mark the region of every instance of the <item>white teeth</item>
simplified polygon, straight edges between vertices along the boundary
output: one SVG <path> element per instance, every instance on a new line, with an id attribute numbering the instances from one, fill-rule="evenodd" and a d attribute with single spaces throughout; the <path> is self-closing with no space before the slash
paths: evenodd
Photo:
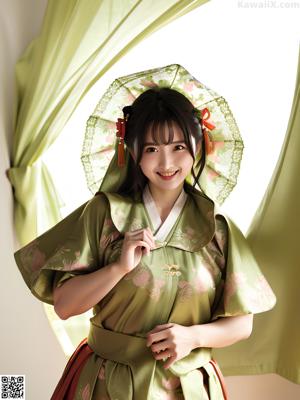
<path id="1" fill-rule="evenodd" d="M 167 173 L 165 174 L 159 173 L 160 175 L 165 176 L 170 176 L 174 175 L 177 171 L 175 171 L 171 173 Z"/>

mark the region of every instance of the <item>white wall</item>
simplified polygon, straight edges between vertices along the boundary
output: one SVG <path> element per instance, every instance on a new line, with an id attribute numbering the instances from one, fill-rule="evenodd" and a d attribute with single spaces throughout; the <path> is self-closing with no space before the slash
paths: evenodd
<path id="1" fill-rule="evenodd" d="M 2 90 L 0 94 L 0 164 L 1 168 L 0 181 L 1 200 L 0 215 L 0 245 L 2 270 L 0 283 L 1 305 L 0 374 L 26 374 L 26 398 L 30 400 L 40 400 L 49 399 L 67 361 L 51 329 L 43 309 L 43 305 L 32 296 L 26 286 L 14 262 L 13 251 L 19 247 L 16 242 L 13 225 L 13 199 L 10 185 L 4 172 L 9 166 L 9 155 L 12 144 L 12 114 L 14 98 L 14 65 L 28 44 L 39 32 L 46 5 L 46 0 L 1 0 L 0 5 L 0 83 Z M 252 399 L 261 400 L 269 400 L 296 399 L 300 398 L 300 387 L 273 373 L 268 375 L 226 378 L 231 400 L 248 400 Z"/>

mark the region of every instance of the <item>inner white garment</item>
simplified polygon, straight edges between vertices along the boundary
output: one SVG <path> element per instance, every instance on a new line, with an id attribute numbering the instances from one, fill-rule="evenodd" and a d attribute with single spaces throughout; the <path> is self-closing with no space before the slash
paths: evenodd
<path id="1" fill-rule="evenodd" d="M 154 234 L 154 239 L 164 242 L 175 223 L 181 212 L 188 197 L 183 188 L 182 191 L 178 197 L 164 223 L 161 219 L 155 203 L 152 196 L 148 185 L 146 185 L 143 194 L 143 201 L 150 218 L 155 231 Z"/>

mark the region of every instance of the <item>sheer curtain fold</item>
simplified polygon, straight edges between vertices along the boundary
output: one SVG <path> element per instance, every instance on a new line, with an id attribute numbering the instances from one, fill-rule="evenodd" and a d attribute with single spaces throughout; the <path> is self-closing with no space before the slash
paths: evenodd
<path id="1" fill-rule="evenodd" d="M 247 234 L 247 238 L 261 268 L 277 297 L 277 303 L 274 309 L 266 313 L 255 315 L 253 332 L 249 339 L 228 348 L 215 351 L 223 371 L 227 375 L 241 375 L 267 373 L 276 373 L 300 385 L 300 349 L 299 345 L 300 331 L 300 315 L 299 311 L 300 297 L 299 284 L 300 280 L 299 257 L 300 215 L 299 207 L 300 201 L 300 187 L 299 183 L 300 165 L 299 151 L 300 147 L 300 106 L 299 102 L 300 90 L 300 48 L 299 46 L 298 66 L 294 96 L 290 117 L 285 138 L 277 164 L 263 199 L 257 210 Z"/>
<path id="2" fill-rule="evenodd" d="M 186 0 L 182 1 L 166 0 L 162 2 L 147 0 L 89 0 L 88 8 L 84 0 L 49 0 L 43 21 L 41 33 L 28 47 L 16 65 L 16 81 L 17 99 L 15 107 L 15 127 L 11 167 L 8 171 L 8 176 L 14 189 L 15 199 L 15 220 L 17 235 L 22 246 L 43 232 L 37 229 L 38 214 L 46 218 L 43 229 L 47 229 L 60 219 L 60 201 L 46 166 L 39 161 L 42 155 L 56 139 L 81 100 L 95 83 L 103 76 L 105 72 L 131 48 L 148 35 L 178 17 L 207 2 L 209 0 Z M 51 192 L 51 196 L 43 195 Z"/>

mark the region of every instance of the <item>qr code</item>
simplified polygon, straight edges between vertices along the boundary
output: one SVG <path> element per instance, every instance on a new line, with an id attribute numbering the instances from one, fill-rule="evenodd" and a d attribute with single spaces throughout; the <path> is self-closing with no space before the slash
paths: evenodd
<path id="1" fill-rule="evenodd" d="M 25 375 L 0 375 L 1 381 L 1 399 L 25 399 Z"/>

